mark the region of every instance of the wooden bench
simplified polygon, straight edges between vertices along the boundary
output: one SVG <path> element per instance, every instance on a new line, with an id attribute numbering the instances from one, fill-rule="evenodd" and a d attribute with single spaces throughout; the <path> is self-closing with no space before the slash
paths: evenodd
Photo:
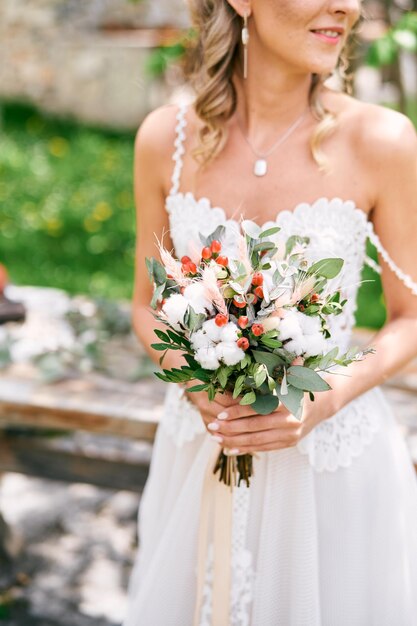
<path id="1" fill-rule="evenodd" d="M 136 383 L 118 381 L 94 374 L 50 384 L 40 383 L 32 366 L 11 368 L 0 376 L 0 472 L 15 471 L 50 478 L 74 481 L 83 481 L 102 486 L 140 490 L 146 479 L 149 458 L 144 448 L 139 450 L 130 461 L 123 458 L 126 448 L 114 446 L 110 451 L 101 449 L 90 440 L 85 446 L 75 443 L 71 447 L 69 437 L 39 436 L 43 433 L 64 434 L 75 430 L 129 440 L 152 443 L 163 404 L 164 385 L 156 379 L 145 379 Z"/>

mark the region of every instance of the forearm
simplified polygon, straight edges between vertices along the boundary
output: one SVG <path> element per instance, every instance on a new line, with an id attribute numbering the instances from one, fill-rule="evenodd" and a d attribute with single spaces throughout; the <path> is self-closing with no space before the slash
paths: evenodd
<path id="1" fill-rule="evenodd" d="M 354 362 L 342 370 L 342 374 L 327 374 L 324 376 L 333 389 L 327 393 L 331 394 L 335 410 L 341 408 L 358 396 L 374 387 L 383 383 L 394 375 L 415 357 L 417 356 L 417 318 L 403 316 L 390 321 L 370 339 L 367 346 L 375 348 L 375 353 L 366 355 L 363 360 Z"/>
<path id="2" fill-rule="evenodd" d="M 132 318 L 132 326 L 135 333 L 147 353 L 153 361 L 159 365 L 159 360 L 164 352 L 157 351 L 151 348 L 151 344 L 160 342 L 153 330 L 157 328 L 166 332 L 166 326 L 154 318 L 149 308 L 142 305 L 135 308 Z M 181 351 L 168 350 L 164 359 L 162 366 L 165 369 L 170 369 L 174 367 L 180 367 L 186 364 Z"/>

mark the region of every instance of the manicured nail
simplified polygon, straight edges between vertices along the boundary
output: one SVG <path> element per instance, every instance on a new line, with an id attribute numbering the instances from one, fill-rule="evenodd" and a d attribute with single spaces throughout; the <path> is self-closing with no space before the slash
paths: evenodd
<path id="1" fill-rule="evenodd" d="M 235 448 L 230 449 L 226 448 L 225 447 L 223 451 L 226 456 L 230 455 L 234 455 L 240 452 L 239 451 L 237 448 Z"/>
<path id="2" fill-rule="evenodd" d="M 220 426 L 216 422 L 212 422 L 208 424 L 207 428 L 212 431 L 215 431 L 219 430 Z"/>
<path id="3" fill-rule="evenodd" d="M 217 416 L 218 419 L 223 420 L 227 418 L 228 417 L 228 413 L 225 411 L 221 411 L 223 412 L 220 412 Z"/>
<path id="4" fill-rule="evenodd" d="M 221 443 L 223 442 L 223 438 L 217 435 L 212 435 L 211 438 L 213 441 L 219 442 L 217 443 Z"/>

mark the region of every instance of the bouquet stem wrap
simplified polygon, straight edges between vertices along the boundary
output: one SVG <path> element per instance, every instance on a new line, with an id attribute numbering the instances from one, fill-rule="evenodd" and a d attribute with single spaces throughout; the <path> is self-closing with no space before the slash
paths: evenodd
<path id="1" fill-rule="evenodd" d="M 193 626 L 199 626 L 207 564 L 210 526 L 213 528 L 213 577 L 211 626 L 229 626 L 230 622 L 231 557 L 232 541 L 233 483 L 230 487 L 218 480 L 213 471 L 219 455 L 219 449 L 216 444 L 208 463 L 203 483 L 198 536 L 197 575 L 197 586 L 195 610 Z"/>

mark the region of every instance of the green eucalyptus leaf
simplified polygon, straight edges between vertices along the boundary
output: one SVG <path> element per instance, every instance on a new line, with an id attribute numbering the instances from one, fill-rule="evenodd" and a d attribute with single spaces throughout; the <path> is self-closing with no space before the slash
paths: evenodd
<path id="1" fill-rule="evenodd" d="M 241 227 L 243 232 L 252 239 L 258 239 L 260 235 L 261 231 L 261 229 L 259 225 L 254 222 L 250 220 L 243 220 L 241 223 Z"/>
<path id="2" fill-rule="evenodd" d="M 233 393 L 233 398 L 236 399 L 240 394 L 242 390 L 245 381 L 246 375 L 242 375 L 238 376 L 235 383 Z"/>
<path id="3" fill-rule="evenodd" d="M 303 366 L 291 366 L 287 371 L 287 377 L 288 383 L 295 387 L 304 391 L 325 391 L 331 389 L 330 385 L 316 372 L 313 370 Z"/>
<path id="4" fill-rule="evenodd" d="M 281 402 L 289 411 L 292 414 L 299 420 L 301 416 L 304 395 L 304 391 L 289 384 L 287 386 L 287 394 L 283 395 L 280 392 L 280 384 L 277 383 L 276 390 L 278 397 Z"/>
<path id="5" fill-rule="evenodd" d="M 258 236 L 258 238 L 262 238 L 271 236 L 277 233 L 281 230 L 281 228 L 277 226 L 273 227 L 272 227 L 261 232 L 260 233 Z"/>
<path id="6" fill-rule="evenodd" d="M 311 275 L 315 274 L 324 278 L 331 279 L 338 275 L 342 268 L 345 261 L 341 258 L 325 258 L 327 259 L 322 259 L 313 264 L 308 270 L 308 274 Z"/>
<path id="7" fill-rule="evenodd" d="M 260 351 L 256 350 L 252 350 L 252 354 L 256 362 L 266 365 L 269 374 L 272 374 L 275 368 L 282 364 L 282 359 L 277 355 L 273 353 Z"/>
<path id="8" fill-rule="evenodd" d="M 242 405 L 249 405 L 256 401 L 256 395 L 254 391 L 250 391 L 243 396 L 239 404 Z"/>
<path id="9" fill-rule="evenodd" d="M 252 407 L 258 414 L 265 415 L 269 414 L 273 412 L 278 408 L 279 404 L 279 398 L 271 393 L 263 395 L 259 394 L 256 394 L 256 398 L 254 402 L 250 403 Z"/>

